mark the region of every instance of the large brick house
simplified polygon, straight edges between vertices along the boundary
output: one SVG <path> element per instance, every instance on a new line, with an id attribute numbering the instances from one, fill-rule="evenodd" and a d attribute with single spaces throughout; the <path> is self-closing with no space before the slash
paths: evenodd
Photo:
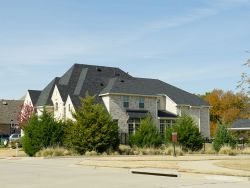
<path id="1" fill-rule="evenodd" d="M 173 124 L 176 118 L 184 114 L 188 114 L 192 116 L 196 122 L 199 129 L 203 136 L 208 138 L 210 137 L 209 112 L 209 105 L 203 100 L 195 95 L 156 79 L 149 79 L 133 77 L 127 73 L 118 68 L 78 64 L 74 64 L 63 76 L 54 78 L 42 91 L 28 90 L 24 103 L 34 106 L 40 115 L 44 107 L 53 113 L 55 118 L 64 120 L 69 119 L 73 119 L 72 114 L 80 105 L 79 97 L 83 97 L 87 94 L 96 96 L 96 102 L 104 105 L 114 120 L 118 122 L 119 128 L 121 134 L 133 134 L 141 119 L 145 117 L 148 112 L 152 115 L 161 133 Z"/>

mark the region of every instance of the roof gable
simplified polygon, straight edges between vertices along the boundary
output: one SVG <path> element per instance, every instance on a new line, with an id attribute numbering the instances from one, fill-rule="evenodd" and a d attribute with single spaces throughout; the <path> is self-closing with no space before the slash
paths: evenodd
<path id="1" fill-rule="evenodd" d="M 39 97 L 41 93 L 41 91 L 37 90 L 28 90 L 29 95 L 32 103 L 34 106 L 36 104 Z"/>
<path id="2" fill-rule="evenodd" d="M 60 78 L 58 77 L 57 77 L 54 79 L 42 90 L 40 95 L 37 101 L 36 106 L 42 106 L 53 105 L 51 98 L 55 85 L 57 84 Z"/>

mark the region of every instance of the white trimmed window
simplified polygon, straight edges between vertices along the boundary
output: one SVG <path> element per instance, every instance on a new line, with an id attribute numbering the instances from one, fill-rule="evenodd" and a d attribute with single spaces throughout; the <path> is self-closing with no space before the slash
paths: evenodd
<path id="1" fill-rule="evenodd" d="M 160 121 L 160 134 L 163 135 L 165 134 L 166 130 L 166 129 L 171 128 L 172 128 L 173 124 L 175 124 L 175 120 L 171 119 L 163 119 L 161 120 Z"/>
<path id="2" fill-rule="evenodd" d="M 129 135 L 131 135 L 135 133 L 135 132 L 139 127 L 140 123 L 140 119 L 139 119 L 133 118 L 135 119 L 129 119 L 128 124 L 128 131 Z"/>

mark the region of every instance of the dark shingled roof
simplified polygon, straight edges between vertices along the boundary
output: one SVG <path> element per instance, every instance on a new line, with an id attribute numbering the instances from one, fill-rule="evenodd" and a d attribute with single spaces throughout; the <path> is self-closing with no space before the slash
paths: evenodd
<path id="1" fill-rule="evenodd" d="M 157 95 L 162 94 L 166 95 L 171 99 L 177 104 L 182 105 L 203 106 L 208 106 L 208 103 L 203 100 L 199 97 L 193 94 L 187 92 L 157 79 L 135 78 L 123 79 L 115 78 L 111 78 L 106 88 L 105 87 L 101 93 L 101 94 L 110 93 L 123 93 L 141 95 Z"/>
<path id="2" fill-rule="evenodd" d="M 30 97 L 32 101 L 32 104 L 35 105 L 36 104 L 39 97 L 41 93 L 41 91 L 35 90 L 28 90 Z"/>
<path id="3" fill-rule="evenodd" d="M 20 112 L 21 106 L 22 105 L 24 101 L 22 100 L 0 100 L 0 124 L 10 124 L 11 120 L 13 120 L 13 123 L 17 124 L 17 114 Z"/>
<path id="4" fill-rule="evenodd" d="M 57 77 L 48 84 L 41 92 L 37 100 L 34 98 L 38 97 L 32 96 L 32 100 L 37 101 L 36 106 L 52 105 L 51 97 L 56 84 L 60 92 L 62 98 L 65 103 L 66 99 L 69 94 L 71 98 L 73 103 L 77 108 L 80 104 L 79 97 L 85 97 L 86 93 L 90 95 L 96 95 L 96 102 L 103 103 L 99 94 L 112 93 L 121 93 L 143 95 L 157 95 L 162 94 L 166 95 L 170 98 L 176 103 L 180 105 L 184 105 L 201 106 L 203 105 L 208 106 L 208 104 L 203 100 L 195 95 L 189 93 L 159 80 L 155 79 L 136 78 L 131 76 L 118 68 L 101 66 L 79 64 L 75 64 L 61 77 Z"/>
<path id="5" fill-rule="evenodd" d="M 75 64 L 61 77 L 57 77 L 53 80 L 42 90 L 38 99 L 37 98 L 36 106 L 42 106 L 49 105 L 47 106 L 53 105 L 51 99 L 52 95 L 55 85 L 57 85 L 62 98 L 65 103 L 68 95 L 70 95 L 72 101 L 75 106 L 79 106 L 80 102 L 79 97 L 84 97 L 87 93 L 90 95 L 97 95 L 96 102 L 103 103 L 99 95 L 102 90 L 106 87 L 109 82 L 110 78 L 114 78 L 117 77 L 125 79 L 126 78 L 130 78 L 131 76 L 118 68 L 101 66 L 89 65 L 79 64 Z M 33 97 L 32 100 L 36 100 Z"/>
<path id="6" fill-rule="evenodd" d="M 53 104 L 51 100 L 51 97 L 55 86 L 58 82 L 60 78 L 58 77 L 55 78 L 42 90 L 40 95 L 37 101 L 36 106 L 52 106 Z"/>
<path id="7" fill-rule="evenodd" d="M 233 123 L 231 127 L 231 128 L 235 129 L 240 128 L 249 128 L 250 130 L 250 119 L 239 119 L 234 122 Z"/>

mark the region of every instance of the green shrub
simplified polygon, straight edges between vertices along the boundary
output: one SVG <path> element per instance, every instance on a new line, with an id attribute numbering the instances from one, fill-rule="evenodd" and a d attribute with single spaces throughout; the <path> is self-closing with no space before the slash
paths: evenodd
<path id="1" fill-rule="evenodd" d="M 81 106 L 73 115 L 76 121 L 74 122 L 69 122 L 65 130 L 65 138 L 64 142 L 67 147 L 71 148 L 81 154 L 83 154 L 88 151 L 95 151 L 99 153 L 107 152 L 107 150 L 117 150 L 119 145 L 118 126 L 116 122 L 112 121 L 111 117 L 105 109 L 103 105 L 97 104 L 93 104 L 95 97 L 89 96 L 81 100 Z"/>
<path id="2" fill-rule="evenodd" d="M 165 137 L 166 141 L 167 144 L 171 143 L 172 132 L 177 132 L 177 143 L 186 151 L 190 150 L 193 151 L 200 151 L 198 150 L 202 149 L 204 140 L 203 139 L 196 124 L 193 119 L 193 118 L 187 115 L 183 115 L 182 117 L 178 118 L 177 122 L 174 124 L 172 128 L 167 129 Z"/>
<path id="3" fill-rule="evenodd" d="M 223 147 L 224 145 L 228 145 L 232 148 L 235 148 L 236 144 L 236 140 L 228 130 L 226 126 L 222 125 L 219 125 L 216 130 L 216 131 L 213 143 L 213 147 L 215 150 L 215 151 L 219 152 L 222 146 Z"/>
<path id="4" fill-rule="evenodd" d="M 43 113 L 39 118 L 37 115 L 33 115 L 29 121 L 24 125 L 24 135 L 22 138 L 22 146 L 26 154 L 30 156 L 34 156 L 37 152 L 43 148 L 58 146 L 62 145 L 63 137 L 63 131 L 64 123 L 55 121 L 53 117 L 44 109 Z"/>
<path id="5" fill-rule="evenodd" d="M 139 127 L 136 131 L 135 134 L 131 135 L 129 139 L 129 143 L 131 146 L 144 147 L 159 147 L 162 143 L 162 139 L 156 126 L 151 115 L 149 113 L 146 118 L 142 120 Z"/>

